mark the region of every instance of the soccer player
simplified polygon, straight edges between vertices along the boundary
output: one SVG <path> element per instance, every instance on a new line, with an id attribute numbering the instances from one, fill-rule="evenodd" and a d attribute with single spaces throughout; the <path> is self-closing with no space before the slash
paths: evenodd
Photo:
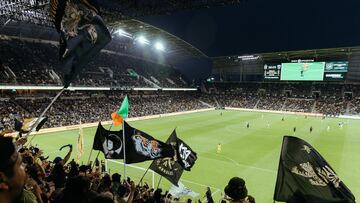
<path id="1" fill-rule="evenodd" d="M 310 133 L 312 133 L 313 129 L 312 125 L 310 128 Z"/>
<path id="2" fill-rule="evenodd" d="M 218 154 L 221 153 L 221 147 L 222 147 L 221 143 L 218 143 L 217 148 L 217 152 Z"/>
<path id="3" fill-rule="evenodd" d="M 296 131 L 296 127 L 294 127 L 293 130 L 294 134 Z"/>
<path id="4" fill-rule="evenodd" d="M 328 133 L 330 130 L 330 126 L 328 124 L 327 129 Z"/>
<path id="5" fill-rule="evenodd" d="M 282 119 L 283 122 L 285 120 L 283 116 Z"/>
<path id="6" fill-rule="evenodd" d="M 250 125 L 249 127 L 249 123 L 248 121 L 246 126 L 249 130 Z"/>
<path id="7" fill-rule="evenodd" d="M 306 63 L 304 63 L 303 66 L 300 71 L 301 77 L 304 77 L 304 72 L 308 70 L 308 64 Z"/>

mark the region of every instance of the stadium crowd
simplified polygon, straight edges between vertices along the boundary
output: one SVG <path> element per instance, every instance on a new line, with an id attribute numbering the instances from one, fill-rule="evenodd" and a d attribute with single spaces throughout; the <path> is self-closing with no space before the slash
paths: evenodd
<path id="1" fill-rule="evenodd" d="M 172 196 L 168 191 L 164 192 L 159 188 L 152 188 L 145 182 L 136 183 L 129 177 L 122 177 L 117 173 L 110 175 L 104 169 L 104 164 L 96 159 L 94 164 L 84 165 L 79 165 L 76 161 L 70 159 L 72 152 L 72 145 L 62 146 L 70 148 L 65 158 L 57 157 L 52 161 L 44 155 L 42 150 L 36 147 L 25 147 L 26 140 L 22 138 L 13 143 L 13 138 L 0 136 L 0 178 L 0 202 L 3 203 L 130 203 L 134 202 L 141 203 L 192 203 L 191 199 L 180 200 L 179 197 Z M 255 199 L 248 194 L 244 179 L 235 177 L 230 180 L 228 184 L 224 189 L 225 194 L 223 198 L 230 201 L 242 203 L 255 203 Z M 214 203 L 209 187 L 205 195 L 208 203 Z M 201 203 L 201 199 L 197 201 Z"/>
<path id="2" fill-rule="evenodd" d="M 97 60 L 90 61 L 85 71 L 81 73 L 73 83 L 73 86 L 93 86 L 136 87 L 184 87 L 188 86 L 180 72 L 176 70 L 168 65 L 160 64 L 150 60 L 129 55 L 116 53 L 118 52 L 105 50 L 98 55 Z M 58 59 L 58 49 L 56 44 L 37 40 L 2 39 L 0 45 L 0 84 L 23 85 L 35 85 L 39 86 L 50 85 L 55 85 L 57 86 L 62 84 L 61 79 L 60 63 Z"/>
<path id="3" fill-rule="evenodd" d="M 57 127 L 78 124 L 81 119 L 84 122 L 97 122 L 101 120 L 111 120 L 110 113 L 117 111 L 124 96 L 117 96 L 115 92 L 89 92 L 85 93 L 71 93 L 65 94 L 56 101 L 46 115 L 50 118 L 44 127 Z M 129 117 L 137 117 L 177 112 L 200 109 L 206 107 L 198 101 L 198 97 L 197 93 L 157 93 L 153 94 L 137 95 L 138 94 L 129 95 L 130 110 L 129 111 Z M 2 126 L 6 128 L 12 128 L 14 118 L 28 118 L 38 116 L 41 112 L 51 101 L 51 96 L 32 95 L 31 97 L 27 97 L 11 99 L 9 98 L 0 100 L 1 109 L 0 114 Z"/>
<path id="4" fill-rule="evenodd" d="M 133 91 L 129 93 L 130 103 L 130 117 L 138 117 L 161 114 L 185 111 L 213 107 L 228 107 L 254 109 L 314 113 L 320 113 L 329 116 L 337 116 L 341 114 L 359 115 L 360 111 L 360 103 L 357 97 L 351 99 L 324 95 L 318 97 L 302 96 L 292 88 L 292 96 L 287 95 L 276 91 L 271 92 L 267 89 L 249 90 L 243 87 L 238 89 L 204 93 L 200 92 L 177 92 L 157 91 L 143 92 Z M 83 122 L 96 122 L 100 120 L 110 120 L 110 114 L 117 110 L 123 97 L 124 91 L 95 91 L 75 92 L 67 91 L 55 102 L 46 115 L 50 118 L 44 127 L 57 127 L 78 124 L 81 118 Z M 50 102 L 55 93 L 47 92 L 39 93 L 24 94 L 12 93 L 8 94 L 2 93 L 0 104 L 3 108 L 0 109 L 0 128 L 11 128 L 14 118 L 26 118 L 38 116 L 41 112 Z"/>

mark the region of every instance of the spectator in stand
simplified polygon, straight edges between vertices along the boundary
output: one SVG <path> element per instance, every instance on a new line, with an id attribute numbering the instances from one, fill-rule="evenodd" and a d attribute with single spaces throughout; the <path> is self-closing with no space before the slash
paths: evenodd
<path id="1" fill-rule="evenodd" d="M 63 160 L 61 157 L 56 157 L 53 162 L 54 162 L 55 165 L 52 171 L 51 175 L 55 184 L 55 187 L 56 189 L 63 188 L 65 184 L 66 180 L 66 173 L 64 167 L 64 166 L 70 158 L 72 151 L 72 147 L 70 144 L 69 151 Z"/>
<path id="2" fill-rule="evenodd" d="M 16 148 L 12 141 L 12 138 L 4 137 L 0 136 L 0 195 L 0 202 L 5 203 L 11 203 L 20 201 L 21 198 L 24 193 L 23 192 L 26 177 L 25 170 L 22 164 L 22 159 L 21 155 L 17 152 Z"/>
<path id="3" fill-rule="evenodd" d="M 248 192 L 246 187 L 245 182 L 242 178 L 236 177 L 232 177 L 234 178 L 231 178 L 228 184 L 225 188 L 224 191 L 227 196 L 231 198 L 231 202 L 234 203 L 246 203 L 255 202 L 255 200 L 253 197 L 249 196 L 248 197 Z"/>

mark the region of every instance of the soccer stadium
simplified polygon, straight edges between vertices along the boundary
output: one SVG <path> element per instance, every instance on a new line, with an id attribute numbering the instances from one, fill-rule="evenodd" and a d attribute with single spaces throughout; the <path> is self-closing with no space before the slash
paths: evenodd
<path id="1" fill-rule="evenodd" d="M 157 0 L 151 1 L 125 0 L 0 0 L 0 203 L 197 203 L 267 203 L 276 202 L 299 203 L 355 203 L 360 197 L 360 36 L 358 2 L 307 2 L 243 0 Z"/>

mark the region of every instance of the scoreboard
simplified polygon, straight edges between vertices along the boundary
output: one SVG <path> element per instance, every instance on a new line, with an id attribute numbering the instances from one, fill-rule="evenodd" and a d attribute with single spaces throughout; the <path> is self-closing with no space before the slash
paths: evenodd
<path id="1" fill-rule="evenodd" d="M 346 74 L 348 71 L 349 61 L 340 61 L 318 62 L 302 62 L 300 59 L 299 62 L 290 63 L 266 64 L 264 66 L 264 80 L 276 80 L 299 81 L 341 81 L 345 80 Z"/>
<path id="2" fill-rule="evenodd" d="M 269 80 L 278 80 L 280 79 L 281 69 L 281 64 L 265 64 L 264 67 L 264 79 Z"/>

